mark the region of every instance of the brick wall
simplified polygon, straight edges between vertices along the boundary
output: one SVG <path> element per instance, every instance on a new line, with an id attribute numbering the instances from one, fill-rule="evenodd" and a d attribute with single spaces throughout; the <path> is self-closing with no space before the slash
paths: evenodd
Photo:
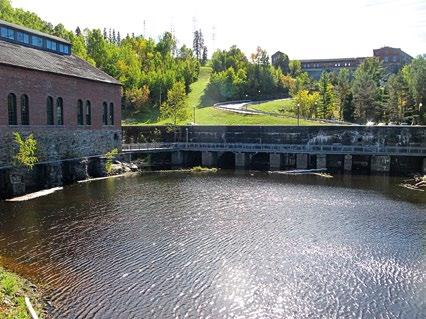
<path id="1" fill-rule="evenodd" d="M 46 161 L 79 157 L 85 157 L 104 154 L 114 148 L 121 148 L 121 86 L 64 76 L 4 65 L 0 65 L 0 167 L 10 165 L 12 158 L 16 151 L 16 144 L 13 140 L 13 132 L 20 132 L 25 136 L 33 133 L 39 144 L 38 156 L 40 161 Z M 29 99 L 30 126 L 19 125 L 15 126 L 8 126 L 8 107 L 7 98 L 10 93 L 14 93 L 17 98 L 18 123 L 21 123 L 20 104 L 20 96 L 25 93 Z M 55 100 L 60 96 L 63 100 L 64 125 L 47 125 L 46 101 L 49 95 Z M 77 125 L 77 103 L 78 99 L 91 101 L 92 125 L 81 126 Z M 103 101 L 114 104 L 114 125 L 103 125 Z"/>
<path id="2" fill-rule="evenodd" d="M 47 125 L 47 116 L 46 105 L 47 97 L 50 96 L 54 99 L 55 104 L 58 97 L 62 97 L 63 101 L 64 115 L 64 128 L 71 129 L 119 129 L 121 125 L 121 86 L 99 82 L 53 74 L 4 65 L 0 65 L 0 130 L 8 126 L 7 96 L 11 93 L 15 94 L 17 98 L 18 112 L 18 123 L 21 123 L 20 116 L 20 96 L 25 93 L 29 98 L 30 122 L 31 126 L 42 126 L 49 130 L 53 127 Z M 85 127 L 77 127 L 77 103 L 78 99 L 91 101 L 92 117 L 92 125 Z M 102 115 L 103 117 L 103 102 L 114 103 L 114 126 L 103 126 Z"/>

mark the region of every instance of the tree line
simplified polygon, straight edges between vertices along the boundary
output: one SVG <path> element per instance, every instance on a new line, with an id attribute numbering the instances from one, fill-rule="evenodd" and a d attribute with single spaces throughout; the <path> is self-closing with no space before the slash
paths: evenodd
<path id="1" fill-rule="evenodd" d="M 365 124 L 369 121 L 380 123 L 391 123 L 426 124 L 424 103 L 426 99 L 426 59 L 420 55 L 409 64 L 404 66 L 395 74 L 388 72 L 378 58 L 372 57 L 365 59 L 357 69 L 353 72 L 347 69 L 342 69 L 338 72 L 323 72 L 318 81 L 313 80 L 303 73 L 299 73 L 295 78 L 285 77 L 290 93 L 303 116 L 313 118 L 334 119 Z"/>
<path id="2" fill-rule="evenodd" d="M 190 91 L 190 84 L 197 80 L 204 50 L 207 54 L 204 42 L 199 42 L 202 46 L 201 55 L 194 55 L 193 50 L 184 45 L 178 48 L 176 38 L 169 32 L 165 32 L 157 41 L 132 34 L 122 38 L 120 32 L 113 30 L 87 29 L 82 30 L 78 27 L 75 31 L 68 30 L 61 24 L 54 26 L 38 17 L 35 13 L 12 7 L 10 0 L 0 0 L 0 18 L 7 21 L 63 38 L 71 42 L 72 46 L 72 53 L 104 71 L 118 80 L 123 84 L 123 99 L 122 104 L 125 109 L 138 110 L 142 111 L 152 106 L 159 108 L 168 100 L 169 92 L 173 87 L 180 91 L 184 87 L 184 95 Z"/>
<path id="3" fill-rule="evenodd" d="M 319 80 L 312 79 L 307 73 L 302 71 L 300 61 L 289 59 L 285 53 L 277 55 L 272 65 L 266 51 L 259 47 L 251 56 L 250 61 L 238 47 L 233 46 L 228 50 L 218 50 L 213 54 L 211 63 L 213 71 L 208 89 L 209 94 L 221 101 L 252 99 L 256 100 L 283 97 L 292 97 L 294 107 L 293 111 L 306 118 L 333 119 L 364 124 L 369 121 L 390 123 L 425 124 L 426 76 L 426 61 L 424 56 L 420 56 L 394 74 L 389 73 L 378 58 L 373 57 L 365 59 L 359 67 L 354 71 L 344 68 L 337 72 L 323 72 Z"/>

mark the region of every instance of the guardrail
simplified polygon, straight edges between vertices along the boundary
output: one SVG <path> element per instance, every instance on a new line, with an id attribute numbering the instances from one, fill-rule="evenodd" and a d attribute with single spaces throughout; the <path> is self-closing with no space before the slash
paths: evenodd
<path id="1" fill-rule="evenodd" d="M 370 145 L 364 146 L 356 145 L 352 146 L 346 145 L 311 145 L 289 144 L 258 144 L 236 143 L 185 143 L 180 142 L 178 143 L 150 143 L 128 144 L 123 144 L 123 151 L 153 151 L 157 150 L 166 151 L 176 150 L 185 151 L 222 151 L 245 152 L 253 152 L 257 153 L 261 152 L 272 153 L 300 153 L 323 154 L 339 154 L 362 155 L 422 156 L 426 156 L 426 147 L 396 146 Z"/>

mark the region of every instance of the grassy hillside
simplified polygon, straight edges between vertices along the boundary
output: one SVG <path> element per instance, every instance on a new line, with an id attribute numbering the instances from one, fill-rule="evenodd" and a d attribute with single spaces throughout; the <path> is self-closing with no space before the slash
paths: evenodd
<path id="1" fill-rule="evenodd" d="M 255 115 L 250 115 L 238 114 L 214 108 L 213 104 L 218 102 L 206 95 L 206 90 L 210 77 L 212 71 L 210 67 L 201 67 L 199 79 L 191 85 L 191 91 L 188 95 L 187 100 L 190 111 L 190 116 L 187 120 L 177 123 L 183 125 L 188 124 L 193 122 L 193 113 L 195 105 L 195 123 L 199 125 L 297 125 L 297 119 L 291 117 L 291 100 L 279 100 L 253 105 L 248 108 L 265 112 L 276 113 L 289 116 Z M 123 114 L 123 125 L 160 125 L 173 122 L 169 119 L 163 120 L 159 120 L 159 114 L 157 110 L 153 110 L 149 112 L 141 113 Z M 301 120 L 300 125 L 319 125 L 320 123 L 311 121 Z M 285 109 L 284 113 L 280 113 L 280 109 Z"/>
<path id="2" fill-rule="evenodd" d="M 291 99 L 282 99 L 280 100 L 276 100 L 258 104 L 254 104 L 249 106 L 249 109 L 263 111 L 263 112 L 276 113 L 284 115 L 292 115 L 292 111 L 293 107 Z"/>

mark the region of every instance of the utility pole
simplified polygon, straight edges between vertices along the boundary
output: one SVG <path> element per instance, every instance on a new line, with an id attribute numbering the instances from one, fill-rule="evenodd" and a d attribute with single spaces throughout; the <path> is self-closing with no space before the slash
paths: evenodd
<path id="1" fill-rule="evenodd" d="M 300 126 L 300 103 L 298 103 L 297 106 L 298 111 L 297 118 L 297 126 Z"/>

